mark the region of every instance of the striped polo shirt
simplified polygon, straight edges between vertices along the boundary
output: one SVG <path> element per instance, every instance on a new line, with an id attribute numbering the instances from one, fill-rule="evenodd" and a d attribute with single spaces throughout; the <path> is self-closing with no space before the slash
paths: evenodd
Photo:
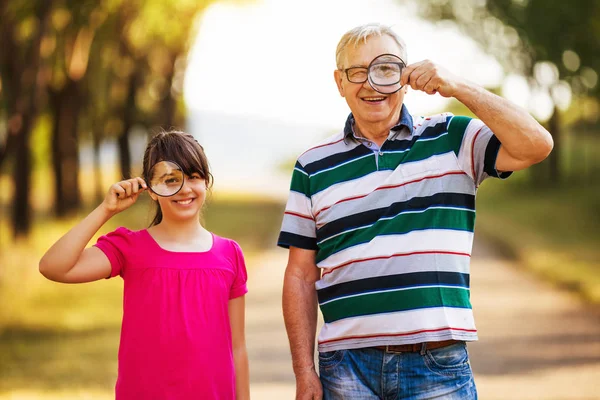
<path id="1" fill-rule="evenodd" d="M 319 351 L 323 351 L 452 339 L 470 341 L 478 339 L 470 302 L 469 269 L 475 219 L 475 196 L 478 185 L 488 176 L 506 178 L 510 173 L 498 173 L 495 168 L 500 142 L 480 120 L 444 113 L 429 117 L 413 117 L 403 105 L 399 122 L 379 149 L 371 150 L 373 144 L 358 140 L 353 133 L 353 115 L 349 116 L 343 131 L 329 138 L 300 155 L 293 171 L 290 193 L 278 241 L 279 246 L 316 250 L 316 264 L 321 270 L 321 279 L 315 283 L 319 304 L 325 324 L 318 337 Z"/>

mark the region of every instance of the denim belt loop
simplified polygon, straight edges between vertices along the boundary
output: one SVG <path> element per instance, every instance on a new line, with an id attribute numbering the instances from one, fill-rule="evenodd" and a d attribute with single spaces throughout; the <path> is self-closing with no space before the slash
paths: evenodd
<path id="1" fill-rule="evenodd" d="M 421 345 L 420 355 L 423 356 L 426 354 L 427 346 L 427 342 L 423 342 Z"/>

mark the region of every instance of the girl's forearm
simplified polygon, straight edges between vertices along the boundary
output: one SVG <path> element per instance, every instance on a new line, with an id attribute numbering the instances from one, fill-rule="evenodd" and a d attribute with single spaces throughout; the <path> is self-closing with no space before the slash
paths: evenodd
<path id="1" fill-rule="evenodd" d="M 240 348 L 236 348 L 233 353 L 234 357 L 234 361 L 236 378 L 236 400 L 250 400 L 249 375 L 249 365 L 248 360 L 247 351 L 245 346 L 240 346 Z"/>
<path id="2" fill-rule="evenodd" d="M 40 272 L 46 277 L 51 279 L 58 276 L 63 276 L 71 270 L 78 260 L 88 243 L 98 231 L 114 214 L 108 211 L 101 205 L 94 210 L 82 221 L 74 227 L 57 241 L 44 255 L 40 261 L 39 266 Z"/>

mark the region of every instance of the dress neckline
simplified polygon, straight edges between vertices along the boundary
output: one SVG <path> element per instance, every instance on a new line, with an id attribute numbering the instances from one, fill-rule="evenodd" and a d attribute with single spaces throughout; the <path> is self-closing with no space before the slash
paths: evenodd
<path id="1" fill-rule="evenodd" d="M 216 237 L 213 232 L 208 231 L 211 235 L 212 241 L 210 248 L 204 251 L 174 251 L 163 248 L 150 233 L 146 228 L 141 231 L 144 232 L 150 240 L 156 247 L 162 251 L 169 253 L 178 254 L 203 254 L 208 253 L 212 251 L 215 245 Z"/>

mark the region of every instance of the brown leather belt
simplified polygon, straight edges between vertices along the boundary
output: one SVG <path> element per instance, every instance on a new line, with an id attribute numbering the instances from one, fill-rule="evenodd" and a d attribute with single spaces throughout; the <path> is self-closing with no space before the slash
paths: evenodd
<path id="1" fill-rule="evenodd" d="M 444 347 L 463 342 L 456 340 L 446 340 L 444 341 L 430 342 L 410 344 L 400 345 L 374 346 L 374 348 L 385 351 L 391 353 L 418 352 L 420 352 L 425 346 L 425 349 L 435 349 Z"/>

